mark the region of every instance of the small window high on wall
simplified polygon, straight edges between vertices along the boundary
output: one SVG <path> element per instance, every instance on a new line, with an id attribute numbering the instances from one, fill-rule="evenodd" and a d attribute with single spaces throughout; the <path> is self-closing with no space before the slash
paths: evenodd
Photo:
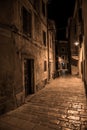
<path id="1" fill-rule="evenodd" d="M 23 33 L 31 37 L 31 33 L 32 27 L 31 29 L 32 25 L 31 27 L 32 23 L 32 17 L 30 12 L 28 12 L 23 6 Z"/>

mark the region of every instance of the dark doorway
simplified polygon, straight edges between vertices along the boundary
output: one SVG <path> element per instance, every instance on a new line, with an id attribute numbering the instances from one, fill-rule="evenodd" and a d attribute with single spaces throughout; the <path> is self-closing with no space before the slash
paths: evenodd
<path id="1" fill-rule="evenodd" d="M 34 60 L 32 59 L 25 59 L 24 62 L 24 78 L 25 92 L 25 96 L 29 96 L 27 95 L 34 93 Z"/>

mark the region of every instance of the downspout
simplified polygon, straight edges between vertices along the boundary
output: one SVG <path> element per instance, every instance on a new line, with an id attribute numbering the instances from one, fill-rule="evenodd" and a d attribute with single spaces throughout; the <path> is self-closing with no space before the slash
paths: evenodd
<path id="1" fill-rule="evenodd" d="M 50 70 L 49 69 L 49 37 L 48 24 L 48 16 L 47 19 L 47 45 L 48 57 L 48 82 L 50 78 L 49 75 L 50 71 L 49 73 Z"/>

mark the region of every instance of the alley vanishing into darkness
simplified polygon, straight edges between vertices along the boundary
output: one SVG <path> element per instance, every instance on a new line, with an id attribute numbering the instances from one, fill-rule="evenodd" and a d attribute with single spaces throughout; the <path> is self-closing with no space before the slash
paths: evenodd
<path id="1" fill-rule="evenodd" d="M 78 77 L 61 77 L 52 81 L 48 84 L 47 84 L 45 88 L 33 95 L 28 97 L 26 101 L 25 100 L 25 104 L 15 110 L 8 113 L 0 117 L 0 130 L 87 130 L 87 109 L 86 104 L 87 106 L 86 96 L 84 86 L 80 78 Z"/>

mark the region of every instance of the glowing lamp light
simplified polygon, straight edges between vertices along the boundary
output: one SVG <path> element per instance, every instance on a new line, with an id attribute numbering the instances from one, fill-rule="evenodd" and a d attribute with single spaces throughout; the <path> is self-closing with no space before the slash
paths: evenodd
<path id="1" fill-rule="evenodd" d="M 74 43 L 77 47 L 79 44 L 79 42 L 77 41 Z"/>

